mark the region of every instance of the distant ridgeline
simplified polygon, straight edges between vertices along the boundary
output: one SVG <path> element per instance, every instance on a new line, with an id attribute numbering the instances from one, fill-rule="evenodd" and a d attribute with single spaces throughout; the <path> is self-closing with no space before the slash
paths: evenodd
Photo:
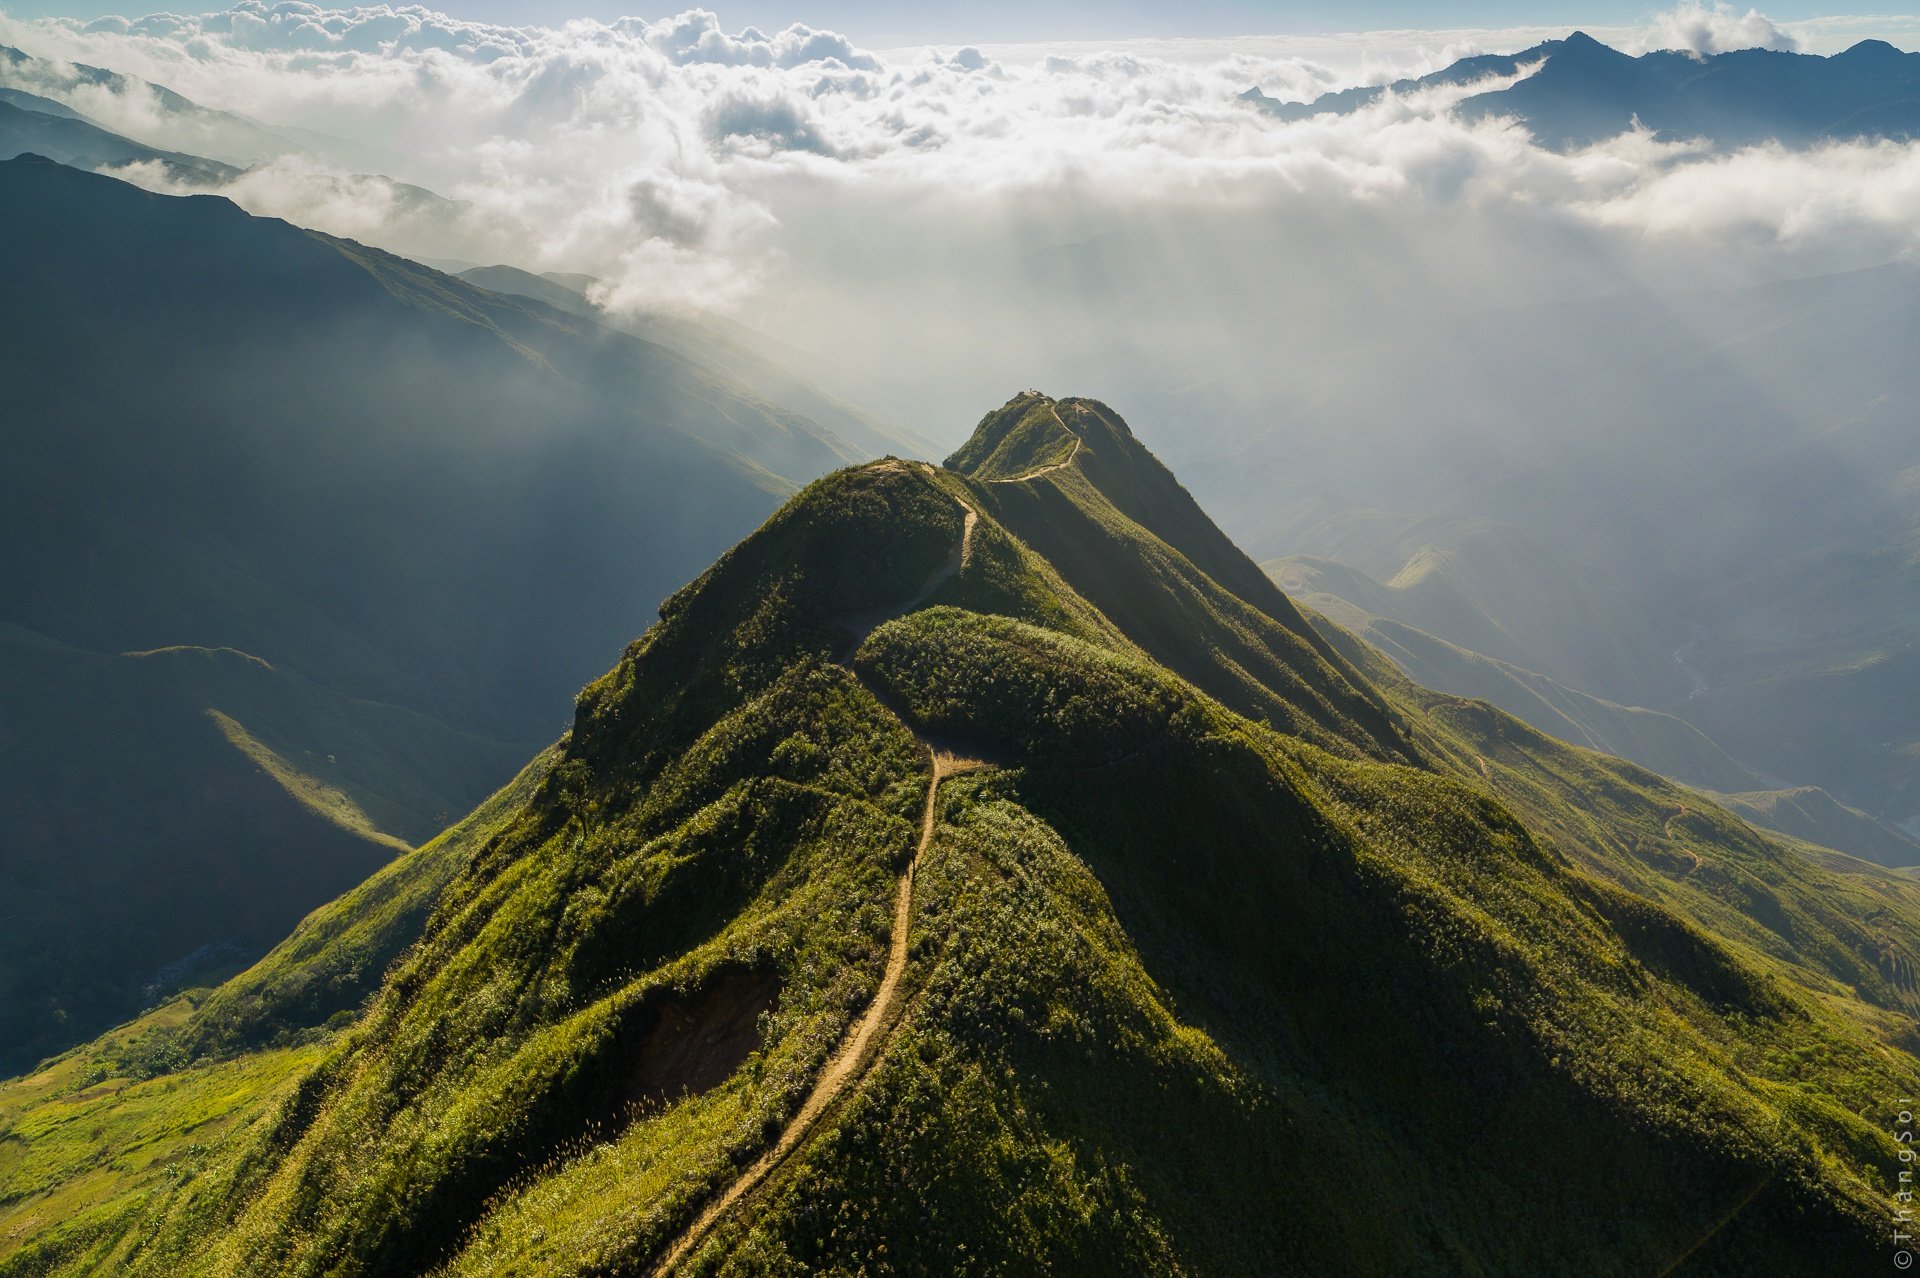
<path id="1" fill-rule="evenodd" d="M 1640 125 L 1661 137 L 1708 140 L 1727 147 L 1775 141 L 1792 146 L 1855 138 L 1908 138 L 1920 133 L 1920 53 L 1904 53 L 1884 41 L 1868 40 L 1830 57 L 1753 48 L 1705 56 L 1668 49 L 1630 57 L 1578 31 L 1563 40 L 1547 41 L 1516 54 L 1471 56 L 1425 77 L 1325 94 L 1310 103 L 1280 101 L 1253 87 L 1241 99 L 1282 120 L 1295 121 L 1326 114 L 1350 114 L 1386 96 L 1526 75 L 1511 85 L 1466 97 L 1455 110 L 1465 120 L 1515 117 L 1544 145 L 1562 150 L 1601 141 Z"/>

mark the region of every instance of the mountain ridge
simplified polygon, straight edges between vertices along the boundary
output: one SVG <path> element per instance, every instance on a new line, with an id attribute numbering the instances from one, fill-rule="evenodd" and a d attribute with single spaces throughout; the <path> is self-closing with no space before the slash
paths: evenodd
<path id="1" fill-rule="evenodd" d="M 1201 570 L 1194 555 L 1243 575 L 1104 405 L 1023 395 L 984 420 L 979 457 L 1054 414 L 1078 445 L 1008 462 L 996 479 L 887 458 L 817 480 L 662 606 L 660 620 L 580 696 L 572 730 L 522 791 L 477 820 L 429 918 L 361 1012 L 330 1028 L 253 1003 L 274 1038 L 211 1034 L 217 996 L 131 1027 L 0 1090 L 0 1143 L 31 1150 L 0 1188 L 0 1225 L 59 1200 L 64 1218 L 8 1234 L 0 1272 L 651 1272 L 1048 1267 L 1058 1272 L 1387 1272 L 1467 1262 L 1504 1270 L 1821 1273 L 1880 1254 L 1880 1187 L 1898 1164 L 1873 1098 L 1920 1082 L 1911 958 L 1920 943 L 1920 885 L 1872 868 L 1825 868 L 1641 770 L 1555 743 L 1484 705 L 1422 691 L 1342 631 L 1314 644 Z M 167 1136 L 175 1177 L 90 1171 L 136 1113 L 158 1127 L 216 1086 L 235 1099 L 198 1152 Z M 749 1172 L 792 1131 L 836 1058 L 862 1061 L 765 1173 Z M 1082 592 L 1106 578 L 1158 583 L 1115 617 Z M 930 739 L 986 764 L 943 778 Z"/>
<path id="2" fill-rule="evenodd" d="M 1577 31 L 1510 55 L 1474 55 L 1426 76 L 1325 94 L 1311 102 L 1281 102 L 1252 87 L 1240 99 L 1278 120 L 1291 122 L 1322 114 L 1347 114 L 1374 104 L 1387 95 L 1470 86 L 1480 80 L 1521 76 L 1514 84 L 1466 96 L 1454 109 L 1466 121 L 1514 117 L 1543 145 L 1565 150 L 1590 145 L 1639 127 L 1671 140 L 1702 138 L 1723 146 L 1748 146 L 1772 140 L 1791 147 L 1865 137 L 1910 138 L 1920 131 L 1920 54 L 1903 53 L 1883 41 L 1865 40 L 1831 57 L 1756 48 L 1703 54 L 1663 49 L 1630 56 Z"/>

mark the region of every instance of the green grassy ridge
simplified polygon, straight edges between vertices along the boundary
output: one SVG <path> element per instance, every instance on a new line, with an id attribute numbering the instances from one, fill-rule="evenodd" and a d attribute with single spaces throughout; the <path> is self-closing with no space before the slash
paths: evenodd
<path id="1" fill-rule="evenodd" d="M 1028 485 L 985 485 L 891 461 L 838 474 L 809 489 L 678 596 L 608 676 L 588 689 L 555 765 L 469 855 L 362 1018 L 333 1035 L 292 1092 L 260 1093 L 251 1121 L 209 1145 L 194 1175 L 94 1231 L 83 1255 L 0 1251 L 0 1274 L 113 1268 L 130 1273 L 622 1272 L 641 1270 L 776 1131 L 877 981 L 893 884 L 912 844 L 928 777 L 923 753 L 895 713 L 1000 765 L 941 787 L 936 833 L 917 884 L 905 1015 L 871 1071 L 688 1266 L 691 1272 L 988 1272 L 1040 1258 L 1054 1272 L 1656 1271 L 1691 1252 L 1698 1273 L 1819 1273 L 1876 1259 L 1895 1150 L 1878 1108 L 1920 1084 L 1899 983 L 1847 958 L 1859 923 L 1903 944 L 1920 933 L 1902 896 L 1883 894 L 1872 918 L 1809 898 L 1836 888 L 1736 821 L 1664 811 L 1672 787 L 1640 769 L 1577 752 L 1483 706 L 1422 692 L 1367 647 L 1330 630 L 1322 667 L 1298 655 L 1318 652 L 1108 504 L 1077 465 Z M 1149 559 L 1244 629 L 1240 648 L 1272 654 L 1256 669 L 1205 643 L 1157 660 L 1151 633 L 1107 612 L 994 508 L 999 489 L 1069 485 L 1112 573 Z M 739 971 L 772 973 L 781 992 L 746 1063 L 716 1087 L 660 1111 L 625 1112 L 622 1087 L 666 1008 Z M 1769 886 L 1816 952 L 1778 952 L 1789 937 L 1699 885 L 1645 880 L 1646 895 L 1608 882 L 1623 845 L 1670 820 L 1670 843 Z M 974 559 L 920 610 L 874 627 L 847 671 L 832 658 L 947 561 L 961 532 L 957 495 L 978 504 Z M 1304 684 L 1331 706 L 1359 692 L 1396 731 L 1393 751 L 1350 718 L 1321 724 L 1289 700 Z M 1204 687 L 1236 667 L 1251 706 L 1251 716 Z"/>
<path id="2" fill-rule="evenodd" d="M 970 501 L 1052 567 L 1062 581 L 1147 654 L 1231 705 L 1338 750 L 1362 749 L 1378 757 L 1404 757 L 1397 732 L 1375 696 L 1262 573 L 1211 524 L 1190 497 L 1111 412 L 1079 401 L 1046 401 L 1042 402 L 1080 427 L 1083 446 L 1072 465 L 1027 482 L 973 484 Z M 1157 521 L 1149 528 L 1127 513 L 1129 508 Z"/>
<path id="3" fill-rule="evenodd" d="M 576 752 L 541 785 L 535 806 L 578 807 L 589 823 L 609 809 L 622 814 L 621 839 L 645 840 L 617 864 L 624 887 L 607 889 L 597 924 L 574 946 L 540 920 L 573 916 L 588 890 L 572 857 L 526 852 L 527 841 L 581 851 L 576 820 L 559 825 L 523 812 L 514 827 L 472 858 L 444 895 L 422 945 L 389 983 L 387 1001 L 374 1009 L 365 1032 L 396 1058 L 380 1070 L 381 1085 L 363 1089 L 369 1108 L 336 1119 L 317 1143 L 359 1144 L 366 1133 L 338 1134 L 344 1125 L 398 1121 L 382 1107 L 393 1093 L 415 1098 L 420 1106 L 451 1104 L 456 1087 L 417 1081 L 450 1070 L 468 1086 L 487 1086 L 486 1077 L 539 1078 L 556 1040 L 593 1043 L 612 1052 L 619 1035 L 609 1027 L 635 999 L 627 969 L 641 953 L 656 952 L 661 962 L 701 940 L 685 928 L 741 908 L 751 881 L 710 900 L 712 888 L 686 889 L 688 861 L 708 866 L 744 844 L 750 863 L 757 838 L 779 845 L 791 822 L 818 823 L 817 785 L 877 785 L 871 763 L 857 770 L 792 728 L 819 728 L 822 681 L 849 693 L 845 676 L 803 664 L 782 674 L 783 686 L 705 731 L 653 779 L 646 809 L 628 813 L 625 782 L 590 785 Z M 534 996 L 535 973 L 515 976 L 515 968 L 552 962 L 586 990 L 614 989 L 488 1073 L 482 1061 L 445 1060 L 446 1039 L 484 1040 L 500 1028 L 497 1019 L 468 1024 L 464 1017 L 498 1014 L 503 1003 Z M 442 1181 L 413 1169 L 389 1172 L 385 1184 L 410 1181 L 453 1185 L 487 1182 L 494 1159 L 519 1157 L 523 1132 L 501 1154 L 501 1135 L 435 1153 L 450 1170 Z M 628 674 L 654 691 L 676 682 L 669 620 L 656 634 L 658 646 L 637 646 Z M 416 1218 L 405 1231 L 354 1243 L 380 1263 L 393 1263 L 394 1247 L 448 1242 Z M 772 755 L 810 783 L 797 788 L 737 776 Z M 844 930 L 844 905 L 814 910 L 808 924 L 836 936 Z M 784 1091 L 760 1095 L 759 1109 L 783 1101 L 811 1068 L 782 1069 Z M 749 653 L 761 635 L 757 604 L 749 599 L 739 644 Z M 857 719 L 844 730 L 849 738 L 886 740 L 871 722 Z M 814 1028 L 794 1050 L 824 1048 L 833 1035 Z M 543 1004 L 542 1017 L 562 1017 L 569 999 L 547 988 L 560 1005 Z M 845 1016 L 842 992 L 812 1013 Z M 712 598 L 687 603 L 695 620 L 706 621 Z M 805 910 L 779 913 L 782 927 L 798 927 Z M 712 594 L 725 595 L 730 574 L 716 571 Z M 722 954 L 695 964 L 695 974 L 738 954 Z M 402 1032 L 406 1027 L 433 1027 L 423 1040 Z M 587 1134 L 586 1117 L 561 1143 Z M 733 667 L 736 675 L 763 667 L 748 660 Z M 903 794 L 894 806 L 910 810 L 913 800 Z M 815 708 L 798 722 L 796 704 Z M 350 1230 L 356 1219 L 349 1214 L 336 1228 Z M 451 961 L 450 971 L 433 970 L 435 961 Z M 671 975 L 687 980 L 684 960 Z M 419 1208 L 431 1219 L 436 1199 Z M 820 838 L 846 831 L 824 826 Z M 848 576 L 849 589 L 867 588 Z"/>
<path id="4" fill-rule="evenodd" d="M 726 1095 L 634 1125 L 635 1140 L 662 1141 L 718 1104 L 746 1103 L 749 1113 L 707 1133 L 722 1140 L 672 1169 L 673 1196 L 681 1203 L 725 1173 L 727 1150 L 752 1150 L 763 1127 L 788 1112 L 870 987 L 884 932 L 893 874 L 913 835 L 909 815 L 925 779 L 909 739 L 842 672 L 801 669 L 721 724 L 654 786 L 641 806 L 616 822 L 594 823 L 590 805 L 556 829 L 523 816 L 520 853 L 496 870 L 480 861 L 442 904 L 433 926 L 390 980 L 385 994 L 309 1084 L 314 1097 L 227 1179 L 205 1178 L 206 1195 L 177 1202 L 174 1234 L 136 1260 L 164 1272 L 190 1254 L 215 1267 L 274 1268 L 384 1269 L 429 1264 L 455 1249 L 483 1203 L 586 1147 L 612 1112 L 636 1011 L 654 988 L 695 988 L 722 965 L 768 966 L 780 973 L 783 994 L 752 1082 L 737 1079 Z M 738 739 L 758 732 L 791 741 L 796 730 L 824 735 L 812 764 L 797 747 L 780 756 L 808 780 L 737 775 L 742 766 L 764 767 L 767 753 Z M 247 1205 L 229 1222 L 212 1228 L 236 1203 Z"/>
<path id="5" fill-rule="evenodd" d="M 1065 751 L 957 786 L 944 811 L 979 835 L 928 870 L 923 930 L 946 933 L 916 1009 L 835 1135 L 814 1146 L 758 1211 L 710 1244 L 715 1273 L 853 1271 L 860 1261 L 904 1271 L 990 1271 L 1039 1257 L 1062 1272 L 1241 1272 L 1271 1267 L 1362 1273 L 1432 1264 L 1430 1228 L 1484 1267 L 1603 1273 L 1675 1259 L 1696 1240 L 1697 1223 L 1766 1178 L 1756 1231 L 1726 1245 L 1722 1264 L 1767 1257 L 1779 1272 L 1817 1272 L 1837 1254 L 1862 1255 L 1874 1197 L 1857 1170 L 1828 1179 L 1833 1153 L 1778 1139 L 1774 1105 L 1751 1096 L 1754 1080 L 1728 1058 L 1729 1024 L 1755 1039 L 1798 1043 L 1805 1014 L 1658 907 L 1640 907 L 1684 940 L 1682 978 L 1654 971 L 1591 901 L 1632 908 L 1558 863 L 1489 799 L 1456 782 L 1387 765 L 1343 761 L 1240 720 L 1161 674 L 1161 695 L 1190 703 L 1165 721 L 1159 749 L 1101 764 Z M 1055 680 L 1102 707 L 1111 688 L 1096 653 L 1062 661 L 1056 639 L 996 620 L 934 609 L 883 626 L 860 661 L 878 667 L 887 648 L 920 647 L 929 727 L 1005 748 L 993 725 L 1025 719 L 1005 683 L 980 686 L 980 668 L 1035 667 L 1013 682 Z M 1387 1200 L 1362 1238 L 1329 1170 L 1385 1163 L 1406 1178 L 1369 1177 Z M 1841 1128 L 1840 1155 L 1888 1170 L 1886 1140 L 1781 1084 L 1779 1100 L 1804 1104 Z M 1899 1086 L 1909 1076 L 1856 1045 L 1849 1061 L 1864 1088 Z M 1581 1131 L 1581 1169 L 1548 1176 L 1554 1130 Z M 1272 1213 L 1257 1202 L 1321 1203 L 1333 1220 Z M 1555 1236 L 1555 1210 L 1584 1215 L 1593 1232 Z M 983 642 L 996 649 L 980 664 L 941 656 Z M 1378 1112 L 1380 1094 L 1396 1096 L 1390 1132 Z M 993 800 L 965 808 L 956 796 L 973 788 Z"/>
<path id="6" fill-rule="evenodd" d="M 1077 438 L 1057 413 L 1052 400 L 1037 392 L 1025 392 L 999 409 L 985 415 L 965 444 L 946 460 L 945 467 L 984 482 L 1003 481 L 1067 461 L 1075 452 Z"/>
<path id="7" fill-rule="evenodd" d="M 799 659 L 835 656 L 850 639 L 849 620 L 911 595 L 944 563 L 962 535 L 962 513 L 949 495 L 917 468 L 895 461 L 841 471 L 818 481 L 773 514 L 760 531 L 722 556 L 709 570 L 661 604 L 661 623 L 633 643 L 615 668 L 581 692 L 574 730 L 574 756 L 600 770 L 618 765 L 637 787 L 714 721 Z"/>

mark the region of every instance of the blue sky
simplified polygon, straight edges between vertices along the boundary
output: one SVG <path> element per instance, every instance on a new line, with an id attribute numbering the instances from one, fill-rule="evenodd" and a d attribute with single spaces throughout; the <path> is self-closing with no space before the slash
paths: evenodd
<path id="1" fill-rule="evenodd" d="M 965 4 L 933 5 L 863 0 L 705 0 L 729 28 L 752 25 L 776 30 L 796 21 L 839 30 L 866 44 L 1112 39 L 1153 36 L 1210 36 L 1394 29 L 1491 28 L 1520 25 L 1615 26 L 1635 23 L 1670 5 L 1602 0 L 1547 4 L 1500 0 L 1424 3 L 1390 0 L 1337 3 L 1327 0 L 1123 0 L 1097 4 L 1060 0 L 979 0 Z M 627 14 L 655 19 L 700 4 L 698 0 L 574 0 L 564 5 L 521 0 L 426 0 L 429 6 L 460 17 L 500 22 L 554 24 L 568 17 L 607 18 Z M 219 0 L 151 0 L 146 5 L 97 0 L 0 0 L 0 10 L 22 18 L 58 15 L 140 14 L 160 10 L 199 12 L 227 7 Z M 1833 14 L 1899 13 L 1913 10 L 1916 0 L 1851 0 L 1840 6 L 1784 3 L 1759 6 L 1774 20 L 1789 21 Z"/>

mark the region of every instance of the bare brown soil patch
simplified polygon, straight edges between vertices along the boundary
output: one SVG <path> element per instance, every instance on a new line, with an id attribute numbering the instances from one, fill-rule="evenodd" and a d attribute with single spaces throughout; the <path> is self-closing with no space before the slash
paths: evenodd
<path id="1" fill-rule="evenodd" d="M 779 980 L 769 971 L 728 967 L 714 974 L 702 988 L 684 996 L 666 994 L 656 1006 L 641 1008 L 637 1015 L 651 1023 L 643 1030 L 621 1100 L 634 1113 L 653 1112 L 683 1098 L 707 1092 L 727 1080 L 761 1044 L 761 1017 L 772 1009 L 779 995 Z"/>

